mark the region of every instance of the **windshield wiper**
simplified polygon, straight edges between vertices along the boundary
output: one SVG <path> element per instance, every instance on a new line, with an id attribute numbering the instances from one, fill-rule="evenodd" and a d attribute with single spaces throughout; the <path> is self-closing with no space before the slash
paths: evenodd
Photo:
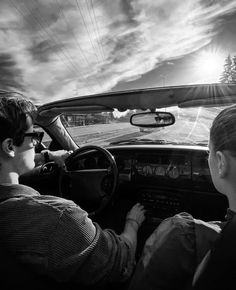
<path id="1" fill-rule="evenodd" d="M 110 145 L 127 144 L 168 144 L 170 143 L 164 140 L 159 140 L 143 139 L 134 138 L 132 139 L 128 139 L 112 142 L 111 141 Z"/>

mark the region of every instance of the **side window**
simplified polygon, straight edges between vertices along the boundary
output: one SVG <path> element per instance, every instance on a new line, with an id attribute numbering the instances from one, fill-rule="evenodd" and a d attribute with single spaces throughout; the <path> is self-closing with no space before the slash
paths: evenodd
<path id="1" fill-rule="evenodd" d="M 42 132 L 43 130 L 44 134 L 43 139 L 42 138 L 42 143 L 37 145 L 35 149 L 36 153 L 37 153 L 46 148 L 48 148 L 52 140 L 50 136 L 47 134 L 43 128 L 36 125 L 34 125 L 34 131 L 40 131 Z"/>

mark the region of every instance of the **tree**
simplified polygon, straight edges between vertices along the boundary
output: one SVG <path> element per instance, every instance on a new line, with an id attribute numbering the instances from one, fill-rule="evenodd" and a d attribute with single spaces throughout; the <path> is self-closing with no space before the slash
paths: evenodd
<path id="1" fill-rule="evenodd" d="M 236 57 L 235 55 L 232 59 L 232 83 L 236 83 Z"/>
<path id="2" fill-rule="evenodd" d="M 230 54 L 226 57 L 224 67 L 224 70 L 220 79 L 220 82 L 223 83 L 232 83 L 232 76 L 233 66 L 233 62 L 231 57 Z"/>

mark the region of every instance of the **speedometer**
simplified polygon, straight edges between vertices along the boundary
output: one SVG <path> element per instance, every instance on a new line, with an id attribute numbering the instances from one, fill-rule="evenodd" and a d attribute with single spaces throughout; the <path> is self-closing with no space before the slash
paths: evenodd
<path id="1" fill-rule="evenodd" d="M 165 176 L 165 171 L 164 167 L 160 166 L 159 166 L 155 168 L 155 175 L 160 176 Z"/>
<path id="2" fill-rule="evenodd" d="M 142 171 L 143 175 L 148 176 L 149 176 L 153 175 L 153 171 L 151 166 L 149 165 L 145 165 L 144 167 L 143 165 L 143 170 Z"/>
<path id="3" fill-rule="evenodd" d="M 169 177 L 175 179 L 179 177 L 179 174 L 180 176 L 179 170 L 177 166 L 173 166 L 169 172 Z"/>

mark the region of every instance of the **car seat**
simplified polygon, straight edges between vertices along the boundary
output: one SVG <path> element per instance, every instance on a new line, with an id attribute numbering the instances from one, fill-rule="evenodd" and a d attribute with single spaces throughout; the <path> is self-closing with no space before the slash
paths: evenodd
<path id="1" fill-rule="evenodd" d="M 60 283 L 53 280 L 47 277 L 42 276 L 35 273 L 28 267 L 24 265 L 17 261 L 15 257 L 11 255 L 7 249 L 0 243 L 0 280 L 1 290 L 11 290 L 16 289 L 33 290 L 31 289 L 38 290 L 51 290 L 56 289 L 58 290 L 63 289 L 63 290 L 67 289 L 71 289 L 70 285 L 66 285 L 66 288 L 64 283 Z"/>
<path id="2" fill-rule="evenodd" d="M 192 289 L 195 290 L 212 290 L 225 289 L 223 290 L 234 289 L 236 286 L 236 214 L 225 226 L 223 230 L 219 239 L 215 245 L 215 247 L 208 252 L 208 256 L 206 256 L 200 264 L 196 272 L 193 280 Z"/>
<path id="3" fill-rule="evenodd" d="M 31 268 L 19 262 L 0 242 L 0 290 L 13 290 L 17 289 L 30 290 L 73 290 L 77 289 L 84 290 L 106 290 L 111 289 L 115 290 L 122 289 L 127 289 L 127 283 L 117 283 L 111 284 L 104 286 L 100 286 L 96 285 L 92 286 L 79 285 L 72 282 L 58 282 L 48 277 L 40 275 L 37 273 L 33 272 Z"/>

